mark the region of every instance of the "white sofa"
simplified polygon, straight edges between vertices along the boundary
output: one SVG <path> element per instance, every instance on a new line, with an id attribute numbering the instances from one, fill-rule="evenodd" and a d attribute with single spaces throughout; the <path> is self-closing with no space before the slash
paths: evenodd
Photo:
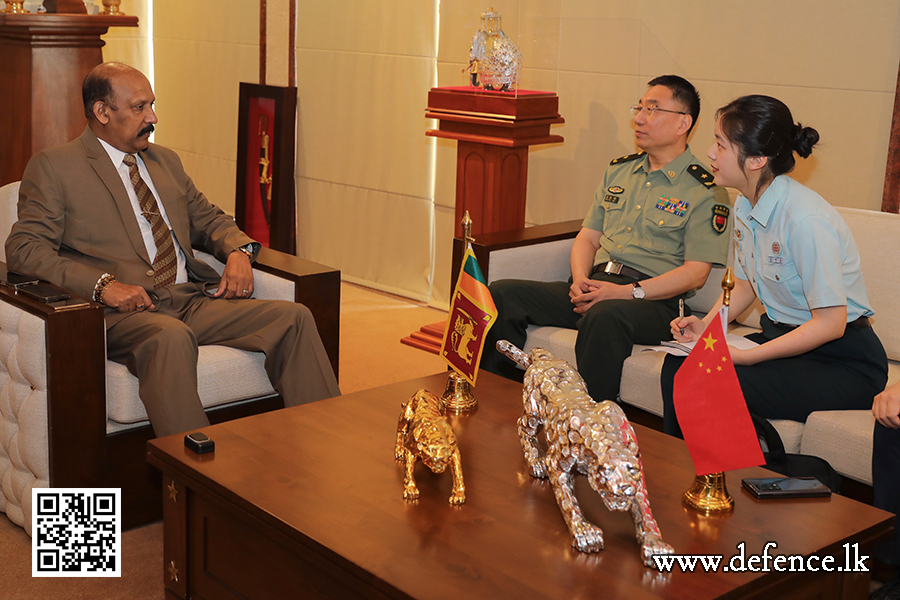
<path id="1" fill-rule="evenodd" d="M 897 263 L 900 258 L 900 215 L 856 209 L 837 208 L 852 230 L 860 252 L 869 298 L 875 311 L 873 326 L 886 349 L 890 364 L 889 386 L 900 379 L 900 305 L 900 279 L 897 275 Z M 580 220 L 480 236 L 474 248 L 489 283 L 506 278 L 552 281 L 566 280 L 570 275 L 569 256 L 572 240 L 580 227 Z M 869 410 L 853 411 L 822 411 L 813 413 L 805 423 L 777 420 L 771 421 L 782 437 L 787 452 L 814 455 L 824 458 L 843 476 L 871 485 L 871 462 L 874 419 Z M 658 416 L 663 414 L 659 377 L 664 354 L 637 345 L 624 366 L 620 391 L 621 401 Z M 553 327 L 529 327 L 526 348 L 543 347 L 575 365 L 574 345 L 577 331 Z M 687 303 L 695 313 L 707 313 L 720 295 L 724 269 L 713 269 L 704 287 Z M 758 328 L 761 307 L 757 302 L 732 325 L 731 332 L 743 335 Z"/>

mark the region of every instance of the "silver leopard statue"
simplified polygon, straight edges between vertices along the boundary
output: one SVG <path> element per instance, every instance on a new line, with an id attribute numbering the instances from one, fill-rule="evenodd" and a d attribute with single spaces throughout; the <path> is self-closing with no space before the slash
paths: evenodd
<path id="1" fill-rule="evenodd" d="M 643 563 L 653 568 L 653 555 L 672 554 L 674 549 L 662 540 L 658 525 L 651 512 L 644 479 L 637 440 L 633 429 L 620 407 L 611 401 L 594 402 L 589 395 L 583 379 L 566 361 L 556 358 L 547 350 L 536 348 L 528 354 L 502 339 L 496 343 L 499 351 L 526 368 L 523 392 L 524 414 L 518 421 L 518 432 L 532 477 L 549 479 L 562 514 L 573 537 L 573 546 L 583 552 L 596 552 L 604 548 L 602 529 L 584 519 L 574 492 L 574 477 L 579 473 L 587 476 L 590 486 L 598 493 L 610 511 L 631 511 Z M 543 455 L 536 437 L 543 430 L 548 448 Z"/>

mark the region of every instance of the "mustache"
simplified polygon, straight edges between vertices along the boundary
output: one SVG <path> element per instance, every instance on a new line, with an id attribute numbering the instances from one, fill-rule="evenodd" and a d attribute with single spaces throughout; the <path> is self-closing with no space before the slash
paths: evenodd
<path id="1" fill-rule="evenodd" d="M 152 133 L 155 129 L 154 125 L 153 124 L 149 124 L 149 125 L 142 129 L 139 133 L 139 137 L 148 134 Z"/>

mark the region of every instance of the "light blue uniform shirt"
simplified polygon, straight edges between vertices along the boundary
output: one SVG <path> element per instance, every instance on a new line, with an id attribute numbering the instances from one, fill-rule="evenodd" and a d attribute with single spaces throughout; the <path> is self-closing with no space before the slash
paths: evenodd
<path id="1" fill-rule="evenodd" d="M 735 276 L 749 281 L 773 321 L 791 325 L 800 325 L 811 319 L 811 309 L 846 305 L 848 323 L 861 317 L 873 315 L 863 279 L 859 252 L 848 226 L 839 213 L 818 194 L 785 175 L 775 178 L 754 207 L 745 196 L 739 196 L 735 204 L 735 222 L 733 228 L 733 239 L 735 251 Z"/>

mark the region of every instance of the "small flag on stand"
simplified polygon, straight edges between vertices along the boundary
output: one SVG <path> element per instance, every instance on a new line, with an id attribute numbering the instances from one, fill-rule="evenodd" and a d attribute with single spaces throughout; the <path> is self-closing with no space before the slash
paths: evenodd
<path id="1" fill-rule="evenodd" d="M 497 311 L 470 243 L 466 241 L 466 249 L 454 294 L 441 348 L 441 354 L 452 368 L 466 379 L 471 385 L 475 385 L 482 351 L 487 333 L 497 317 Z"/>
<path id="2" fill-rule="evenodd" d="M 756 433 L 737 378 L 724 333 L 728 307 L 725 306 L 707 328 L 675 375 L 673 397 L 680 426 L 698 476 L 765 464 Z"/>

